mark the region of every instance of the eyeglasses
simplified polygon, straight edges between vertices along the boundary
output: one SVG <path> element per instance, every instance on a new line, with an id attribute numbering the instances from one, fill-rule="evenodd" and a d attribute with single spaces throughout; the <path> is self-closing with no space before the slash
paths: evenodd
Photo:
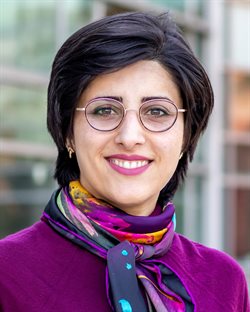
<path id="1" fill-rule="evenodd" d="M 76 110 L 78 111 L 82 111 L 85 113 L 86 119 L 90 126 L 95 129 L 101 131 L 111 131 L 119 127 L 123 121 L 128 111 L 138 111 L 133 109 L 126 109 L 123 104 L 119 101 L 115 99 L 107 98 L 99 98 L 91 100 L 85 107 L 77 107 Z M 165 99 L 159 98 L 145 101 L 141 106 L 139 110 L 139 119 L 144 128 L 150 131 L 155 132 L 161 132 L 169 130 L 175 123 L 178 117 L 178 113 L 182 113 L 186 112 L 186 109 L 178 109 L 176 105 L 172 101 Z"/>

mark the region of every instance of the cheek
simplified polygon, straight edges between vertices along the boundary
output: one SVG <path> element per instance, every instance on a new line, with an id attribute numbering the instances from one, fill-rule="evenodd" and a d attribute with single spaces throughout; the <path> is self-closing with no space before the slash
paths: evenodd
<path id="1" fill-rule="evenodd" d="M 73 142 L 75 146 L 76 150 L 78 150 L 79 153 L 80 151 L 80 149 L 86 149 L 86 147 L 91 147 L 91 143 L 94 142 L 94 137 L 96 137 L 92 134 L 91 136 L 91 128 L 86 124 L 84 116 L 82 114 L 78 114 L 75 118 L 74 120 L 73 129 Z"/>
<path id="2" fill-rule="evenodd" d="M 184 143 L 184 123 L 182 119 L 176 124 L 176 128 L 174 132 L 173 130 L 173 136 L 171 136 L 171 141 L 176 151 L 180 154 L 182 150 Z"/>
<path id="3" fill-rule="evenodd" d="M 161 141 L 162 144 L 158 145 L 164 150 L 165 154 L 169 155 L 169 157 L 174 157 L 175 155 L 179 155 L 181 152 L 183 144 L 183 127 L 181 126 L 182 127 L 178 127 L 178 129 L 170 129 L 164 136 Z"/>
<path id="4" fill-rule="evenodd" d="M 177 166 L 181 152 L 182 148 L 182 141 L 172 141 L 165 144 L 161 147 L 161 153 L 162 158 L 166 165 L 169 168 Z"/>

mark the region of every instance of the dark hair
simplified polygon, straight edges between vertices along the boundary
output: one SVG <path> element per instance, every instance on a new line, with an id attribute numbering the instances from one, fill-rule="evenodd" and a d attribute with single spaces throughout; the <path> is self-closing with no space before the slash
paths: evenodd
<path id="1" fill-rule="evenodd" d="M 66 139 L 72 135 L 72 127 L 75 108 L 81 94 L 93 79 L 100 74 L 116 71 L 128 65 L 141 60 L 156 60 L 170 72 L 176 84 L 179 88 L 184 108 L 186 108 L 185 119 L 183 155 L 173 176 L 161 192 L 160 199 L 165 200 L 173 196 L 179 184 L 185 177 L 189 161 L 192 161 L 198 139 L 206 127 L 213 105 L 213 92 L 207 74 L 185 41 L 180 31 L 167 13 L 157 16 L 147 13 L 133 12 L 109 16 L 85 26 L 73 34 L 61 47 L 54 59 L 48 91 L 48 111 L 47 120 L 48 128 L 58 148 L 58 155 L 55 172 L 55 177 L 61 186 L 67 185 L 71 180 L 79 178 L 79 169 L 76 158 L 69 159 L 66 147 Z"/>

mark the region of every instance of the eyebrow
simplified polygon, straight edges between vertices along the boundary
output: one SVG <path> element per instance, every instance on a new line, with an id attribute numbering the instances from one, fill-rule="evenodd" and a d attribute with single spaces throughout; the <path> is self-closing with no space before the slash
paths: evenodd
<path id="1" fill-rule="evenodd" d="M 174 101 L 172 100 L 168 97 L 164 96 L 151 96 L 149 97 L 143 97 L 141 102 L 143 103 L 147 101 L 158 99 L 161 99 L 166 100 L 172 102 Z M 100 99 L 104 98 L 111 99 L 119 101 L 123 103 L 123 101 L 122 97 L 114 96 L 99 96 L 93 99 Z"/>
<path id="2" fill-rule="evenodd" d="M 93 100 L 106 98 L 107 99 L 112 99 L 118 101 L 123 102 L 122 97 L 114 96 L 100 96 L 93 98 Z"/>
<path id="3" fill-rule="evenodd" d="M 144 97 L 142 98 L 142 102 L 153 100 L 157 99 L 161 99 L 166 100 L 172 102 L 174 101 L 169 98 L 165 96 L 152 96 L 150 97 Z"/>

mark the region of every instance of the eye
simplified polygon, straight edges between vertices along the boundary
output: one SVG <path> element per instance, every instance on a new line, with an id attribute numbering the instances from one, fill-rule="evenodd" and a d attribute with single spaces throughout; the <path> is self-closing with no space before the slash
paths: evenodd
<path id="1" fill-rule="evenodd" d="M 166 113 L 163 109 L 157 108 L 150 108 L 152 109 L 148 110 L 147 114 L 149 114 L 155 116 L 161 116 L 166 114 Z"/>
<path id="2" fill-rule="evenodd" d="M 151 106 L 152 107 L 148 107 L 146 111 L 144 111 L 144 115 L 146 115 L 150 117 L 160 117 L 167 116 L 171 115 L 171 110 L 170 112 L 167 108 L 160 106 L 159 107 Z"/>
<path id="3" fill-rule="evenodd" d="M 102 107 L 97 107 L 93 110 L 92 114 L 94 115 L 107 116 L 111 115 L 116 114 L 118 113 L 114 107 L 108 106 L 104 107 L 106 106 L 100 106 Z"/>
<path id="4" fill-rule="evenodd" d="M 122 115 L 123 112 L 122 109 L 119 104 L 107 103 L 98 103 L 94 102 L 89 105 L 87 112 L 88 114 L 93 116 L 94 117 L 114 117 Z"/>

